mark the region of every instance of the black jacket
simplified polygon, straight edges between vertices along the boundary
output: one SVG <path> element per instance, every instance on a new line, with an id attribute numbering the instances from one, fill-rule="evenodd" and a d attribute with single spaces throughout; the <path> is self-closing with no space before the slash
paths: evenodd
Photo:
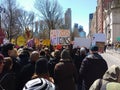
<path id="1" fill-rule="evenodd" d="M 84 90 L 89 90 L 89 88 L 96 79 L 101 78 L 102 78 L 102 77 L 108 68 L 106 61 L 102 58 L 102 56 L 97 53 L 93 53 L 95 54 L 91 54 L 86 57 L 83 61 L 80 68 L 79 73 L 79 77 L 80 81 L 84 81 L 84 86 L 82 86 L 86 89 Z"/>
<path id="2" fill-rule="evenodd" d="M 54 78 L 54 70 L 55 66 L 59 61 L 61 59 L 57 58 L 51 58 L 48 62 L 48 67 L 50 76 Z"/>
<path id="3" fill-rule="evenodd" d="M 25 65 L 24 66 L 21 70 L 20 73 L 18 80 L 17 84 L 18 82 L 17 89 L 18 90 L 22 90 L 22 89 L 27 81 L 29 81 L 32 77 L 34 73 L 35 67 L 35 62 L 30 62 L 29 64 Z"/>
<path id="4" fill-rule="evenodd" d="M 11 73 L 7 73 L 2 76 L 0 80 L 0 90 L 17 90 L 15 89 L 16 87 L 16 78 L 15 73 L 9 72 Z"/>

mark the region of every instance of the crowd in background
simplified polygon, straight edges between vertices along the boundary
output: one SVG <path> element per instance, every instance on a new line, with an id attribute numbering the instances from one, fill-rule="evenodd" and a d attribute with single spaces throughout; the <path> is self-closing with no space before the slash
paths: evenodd
<path id="1" fill-rule="evenodd" d="M 109 82 L 120 82 L 120 68 L 116 66 L 117 67 L 112 67 L 113 69 L 109 70 L 106 62 L 103 58 L 98 52 L 98 47 L 96 46 L 92 46 L 89 50 L 85 47 L 79 47 L 72 49 L 72 45 L 68 45 L 56 47 L 51 45 L 50 47 L 44 45 L 38 48 L 32 47 L 28 47 L 22 46 L 16 49 L 14 44 L 9 43 L 1 46 L 0 49 L 0 90 L 90 90 L 105 90 L 103 89 L 99 89 L 103 86 L 102 85 L 106 85 Z M 104 79 L 105 83 L 105 84 L 98 84 L 99 83 L 101 83 Z M 111 73 L 112 70 L 116 74 Z M 94 84 L 97 83 L 97 84 L 99 85 Z"/>

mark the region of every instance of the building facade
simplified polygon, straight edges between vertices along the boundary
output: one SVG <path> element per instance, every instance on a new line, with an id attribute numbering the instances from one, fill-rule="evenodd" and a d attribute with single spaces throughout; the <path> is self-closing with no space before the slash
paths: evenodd
<path id="1" fill-rule="evenodd" d="M 117 38 L 119 38 L 120 36 L 120 17 L 119 19 L 120 15 L 120 0 L 97 0 L 97 4 L 96 11 L 93 16 L 93 20 L 92 18 L 90 29 L 89 36 L 95 33 L 105 33 L 107 38 L 107 42 L 105 43 L 113 43 L 117 42 Z"/>
<path id="2" fill-rule="evenodd" d="M 113 43 L 117 42 L 117 38 L 119 38 L 120 36 L 120 17 L 119 19 L 120 15 L 120 0 L 107 0 L 109 1 L 105 2 L 106 4 L 104 8 L 104 22 L 103 20 L 104 24 L 104 33 L 106 34 L 107 38 L 107 43 Z"/>
<path id="3" fill-rule="evenodd" d="M 97 33 L 103 33 L 103 0 L 97 0 L 97 4 L 96 13 L 96 19 L 97 19 L 96 23 L 96 27 L 97 31 L 96 29 Z"/>

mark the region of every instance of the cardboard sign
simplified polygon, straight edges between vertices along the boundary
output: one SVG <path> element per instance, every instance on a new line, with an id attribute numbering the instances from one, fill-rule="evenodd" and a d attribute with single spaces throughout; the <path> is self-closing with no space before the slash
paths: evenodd
<path id="1" fill-rule="evenodd" d="M 70 43 L 70 30 L 51 30 L 50 35 L 50 40 L 52 45 L 55 45 L 60 44 L 65 45 Z"/>

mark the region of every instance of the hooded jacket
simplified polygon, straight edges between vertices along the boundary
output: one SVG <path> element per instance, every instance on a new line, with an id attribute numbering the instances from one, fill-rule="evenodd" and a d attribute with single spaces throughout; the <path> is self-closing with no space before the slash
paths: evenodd
<path id="1" fill-rule="evenodd" d="M 81 66 L 79 72 L 79 85 L 81 85 L 85 90 L 89 90 L 90 87 L 95 80 L 103 77 L 104 74 L 108 68 L 106 61 L 102 58 L 102 56 L 97 53 L 93 53 L 85 57 L 81 64 Z"/>
<path id="2" fill-rule="evenodd" d="M 111 82 L 119 82 L 120 84 L 120 67 L 115 65 L 112 66 L 107 70 L 103 76 L 103 79 L 98 79 L 95 81 L 94 82 L 91 86 L 89 90 L 101 90 L 102 86 Z M 103 89 L 102 88 L 102 90 L 103 90 Z M 111 88 L 111 90 L 112 90 L 112 89 Z"/>

